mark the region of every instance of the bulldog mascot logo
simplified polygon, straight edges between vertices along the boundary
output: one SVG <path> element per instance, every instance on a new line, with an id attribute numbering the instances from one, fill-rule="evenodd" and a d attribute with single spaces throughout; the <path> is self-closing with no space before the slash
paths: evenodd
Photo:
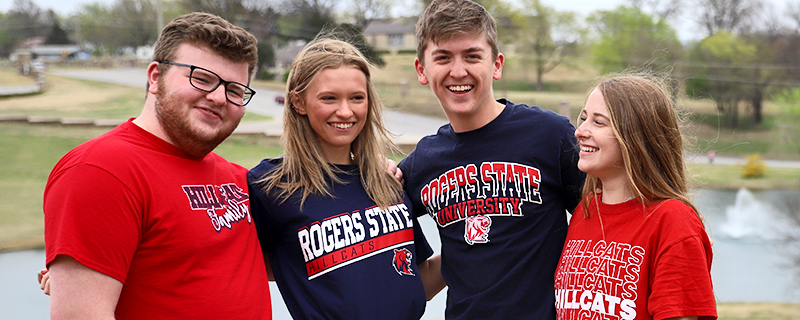
<path id="1" fill-rule="evenodd" d="M 489 241 L 488 237 L 491 225 L 491 218 L 487 216 L 479 215 L 468 217 L 465 220 L 465 239 L 468 244 L 472 245 L 476 243 L 488 243 Z"/>

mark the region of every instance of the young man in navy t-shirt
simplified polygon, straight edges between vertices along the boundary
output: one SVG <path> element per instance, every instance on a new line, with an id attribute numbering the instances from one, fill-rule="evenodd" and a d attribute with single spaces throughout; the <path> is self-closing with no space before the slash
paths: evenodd
<path id="1" fill-rule="evenodd" d="M 572 211 L 578 203 L 584 175 L 575 167 L 578 159 L 573 127 L 567 118 L 541 108 L 515 104 L 504 99 L 494 100 L 492 81 L 501 79 L 504 56 L 498 52 L 496 22 L 484 8 L 470 0 L 434 0 L 419 19 L 416 32 L 418 45 L 415 67 L 421 84 L 430 86 L 437 97 L 450 123 L 440 128 L 436 134 L 422 139 L 415 150 L 399 164 L 405 176 L 405 184 L 417 217 L 427 213 L 437 224 L 442 243 L 442 272 L 448 288 L 446 319 L 555 319 L 554 298 L 554 274 L 567 232 L 567 211 Z"/>

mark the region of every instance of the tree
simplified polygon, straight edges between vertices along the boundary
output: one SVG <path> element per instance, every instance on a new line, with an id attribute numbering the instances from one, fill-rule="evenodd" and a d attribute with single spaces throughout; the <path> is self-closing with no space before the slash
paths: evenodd
<path id="1" fill-rule="evenodd" d="M 205 12 L 217 15 L 227 20 L 232 23 L 236 24 L 240 17 L 244 14 L 246 10 L 241 0 L 181 0 L 182 7 L 190 12 Z"/>
<path id="2" fill-rule="evenodd" d="M 791 20 L 795 25 L 796 30 L 800 30 L 800 2 L 798 2 L 794 4 L 787 4 L 787 9 L 786 14 Z"/>
<path id="3" fill-rule="evenodd" d="M 353 0 L 351 4 L 351 11 L 355 20 L 355 25 L 363 30 L 367 27 L 372 20 L 386 18 L 390 16 L 392 1 L 390 0 Z"/>
<path id="4" fill-rule="evenodd" d="M 309 41 L 315 38 L 317 34 L 327 26 L 330 27 L 336 25 L 333 15 L 333 9 L 338 2 L 335 0 L 285 0 L 282 5 L 283 11 L 279 24 L 283 40 L 302 40 Z"/>
<path id="5" fill-rule="evenodd" d="M 522 60 L 528 60 L 535 69 L 537 91 L 543 91 L 543 75 L 549 72 L 562 63 L 564 57 L 568 51 L 567 47 L 575 47 L 585 32 L 579 28 L 574 12 L 558 12 L 554 9 L 543 5 L 540 0 L 527 0 L 522 3 L 524 4 L 523 13 L 524 17 L 521 21 L 522 26 L 517 40 L 520 45 L 519 51 L 524 52 Z"/>
<path id="6" fill-rule="evenodd" d="M 723 115 L 723 124 L 730 127 L 737 127 L 739 115 L 739 102 L 745 99 L 747 95 L 751 69 L 746 67 L 753 65 L 759 52 L 757 46 L 748 42 L 732 33 L 723 31 L 700 41 L 691 52 L 690 57 L 691 76 L 687 83 L 687 94 L 694 96 L 710 95 L 713 99 L 717 108 Z"/>
<path id="7" fill-rule="evenodd" d="M 744 30 L 750 27 L 753 18 L 757 17 L 763 7 L 761 0 L 699 0 L 700 7 L 698 21 L 706 29 L 708 36 L 713 35 L 721 31 L 735 32 Z"/>
<path id="8" fill-rule="evenodd" d="M 621 6 L 612 11 L 599 11 L 592 14 L 587 20 L 600 38 L 592 46 L 593 60 L 600 66 L 603 73 L 620 70 L 635 66 L 647 65 L 652 68 L 659 68 L 672 65 L 680 57 L 682 46 L 677 37 L 676 31 L 662 19 L 656 19 L 632 7 Z"/>
<path id="9" fill-rule="evenodd" d="M 360 28 L 354 25 L 345 23 L 340 25 L 331 32 L 334 37 L 348 42 L 356 47 L 369 61 L 369 62 L 378 67 L 382 67 L 386 65 L 379 52 L 374 51 L 372 47 L 366 40 Z"/>
<path id="10" fill-rule="evenodd" d="M 58 18 L 54 12 L 51 10 L 49 11 L 50 19 L 52 25 L 51 29 L 44 43 L 50 44 L 54 44 L 59 45 L 68 44 L 72 43 L 68 36 L 67 32 L 61 28 Z"/>
<path id="11" fill-rule="evenodd" d="M 643 12 L 650 11 L 649 14 L 664 20 L 675 18 L 679 15 L 683 6 L 683 0 L 628 0 L 632 7 L 636 8 Z"/>
<path id="12" fill-rule="evenodd" d="M 12 52 L 17 45 L 30 38 L 46 36 L 50 30 L 50 26 L 48 22 L 48 18 L 43 10 L 30 0 L 14 0 L 12 7 L 3 17 L 2 21 L 0 21 L 0 32 L 2 32 L 2 36 L 0 36 L 0 55 L 7 56 Z"/>
<path id="13" fill-rule="evenodd" d="M 153 2 L 159 0 L 116 0 L 111 10 L 111 14 L 114 18 L 113 22 L 116 27 L 118 33 L 114 44 L 118 46 L 130 46 L 134 47 L 153 44 L 156 40 L 160 32 L 157 28 L 156 6 Z"/>

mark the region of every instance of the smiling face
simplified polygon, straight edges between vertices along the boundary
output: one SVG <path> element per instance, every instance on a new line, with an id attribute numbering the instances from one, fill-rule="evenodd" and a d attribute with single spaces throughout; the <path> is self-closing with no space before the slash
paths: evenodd
<path id="1" fill-rule="evenodd" d="M 605 184 L 609 181 L 621 178 L 626 176 L 620 145 L 613 131 L 611 124 L 611 118 L 602 93 L 596 89 L 591 92 L 579 117 L 579 124 L 575 132 L 575 136 L 580 144 L 580 158 L 578 164 L 580 170 L 599 178 Z"/>
<path id="2" fill-rule="evenodd" d="M 164 73 L 159 73 L 156 66 L 151 66 L 150 77 L 156 77 L 154 86 L 150 85 L 149 92 L 155 95 L 155 112 L 159 125 L 153 133 L 193 156 L 205 156 L 234 131 L 244 114 L 244 108 L 233 104 L 226 99 L 224 86 L 220 85 L 216 90 L 207 93 L 193 87 L 189 82 L 190 68 L 171 65 Z M 175 53 L 174 62 L 192 65 L 211 70 L 227 81 L 235 81 L 241 83 L 248 83 L 248 66 L 247 62 L 235 63 L 205 48 L 185 43 L 179 46 Z"/>
<path id="3" fill-rule="evenodd" d="M 310 83 L 309 87 L 296 97 L 295 109 L 299 114 L 307 116 L 312 128 L 319 138 L 322 150 L 328 162 L 338 164 L 351 164 L 350 154 L 352 142 L 358 137 L 365 125 L 368 111 L 367 78 L 361 70 L 351 66 L 342 66 L 335 68 L 326 68 L 319 72 Z"/>
<path id="4" fill-rule="evenodd" d="M 491 47 L 483 34 L 465 34 L 446 40 L 442 40 L 438 43 L 429 43 L 425 50 L 424 61 L 415 60 L 415 65 L 419 81 L 423 85 L 429 85 L 439 101 L 454 128 L 464 122 L 472 122 L 483 125 L 495 118 L 503 108 L 494 99 L 492 86 L 494 81 L 501 79 L 504 57 L 501 53 L 494 59 Z M 468 129 L 477 129 L 471 127 L 467 124 Z"/>

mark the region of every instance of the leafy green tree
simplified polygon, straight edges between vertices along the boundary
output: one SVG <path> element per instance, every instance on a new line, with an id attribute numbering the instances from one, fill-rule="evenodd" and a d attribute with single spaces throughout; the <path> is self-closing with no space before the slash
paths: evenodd
<path id="1" fill-rule="evenodd" d="M 599 11 L 592 14 L 587 20 L 599 37 L 592 47 L 593 60 L 601 69 L 603 73 L 622 70 L 627 68 L 646 65 L 652 68 L 660 69 L 665 66 L 669 66 L 679 59 L 682 51 L 682 46 L 678 39 L 675 31 L 666 21 L 654 18 L 633 7 L 621 6 L 612 11 Z"/>
<path id="2" fill-rule="evenodd" d="M 543 75 L 549 72 L 562 63 L 565 55 L 575 52 L 569 48 L 575 48 L 586 32 L 579 27 L 575 13 L 569 12 L 557 12 L 554 8 L 543 5 L 540 0 L 523 0 L 523 6 L 521 24 L 516 41 L 520 46 L 518 50 L 522 55 L 523 65 L 532 65 L 535 70 L 537 91 L 543 91 Z"/>
<path id="3" fill-rule="evenodd" d="M 779 114 L 778 126 L 781 134 L 781 144 L 789 147 L 800 155 L 800 139 L 796 138 L 800 136 L 800 88 L 791 88 L 782 90 L 773 95 L 773 99 L 778 105 L 780 109 Z"/>
<path id="4" fill-rule="evenodd" d="M 750 84 L 751 72 L 750 66 L 756 61 L 759 51 L 757 46 L 731 33 L 723 31 L 700 41 L 692 50 L 690 54 L 690 78 L 687 82 L 687 93 L 691 96 L 702 96 L 709 95 L 714 101 L 718 109 L 723 115 L 723 123 L 728 126 L 736 128 L 739 124 L 739 102 L 747 98 L 748 94 L 747 88 Z"/>

